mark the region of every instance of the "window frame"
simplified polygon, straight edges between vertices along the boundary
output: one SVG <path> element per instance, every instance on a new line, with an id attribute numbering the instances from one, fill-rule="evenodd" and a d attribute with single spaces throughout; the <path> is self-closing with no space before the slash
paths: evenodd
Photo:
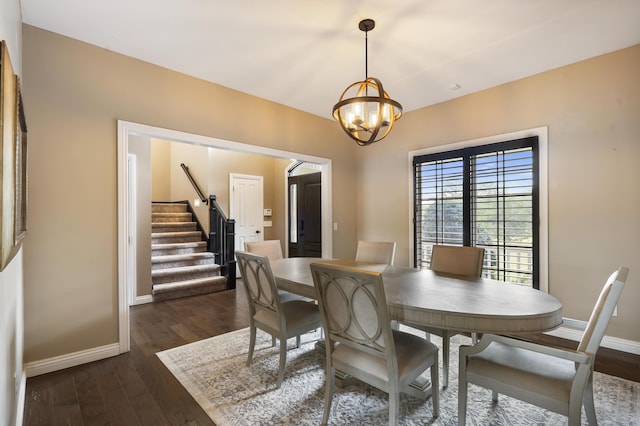
<path id="1" fill-rule="evenodd" d="M 415 195 L 414 180 L 414 158 L 426 155 L 431 155 L 493 144 L 532 137 L 538 137 L 538 177 L 539 181 L 538 230 L 538 257 L 537 270 L 539 289 L 545 292 L 549 292 L 548 277 L 548 161 L 548 127 L 541 127 L 458 142 L 408 152 L 409 188 L 409 216 L 410 231 L 409 235 L 410 255 L 411 263 L 415 257 L 416 250 L 415 243 L 414 202 Z"/>

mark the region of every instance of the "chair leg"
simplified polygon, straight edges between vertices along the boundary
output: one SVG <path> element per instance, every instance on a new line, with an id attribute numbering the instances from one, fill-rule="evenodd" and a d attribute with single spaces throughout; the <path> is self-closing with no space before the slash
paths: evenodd
<path id="1" fill-rule="evenodd" d="M 250 328 L 250 340 L 249 347 L 248 356 L 246 364 L 248 366 L 251 364 L 253 355 L 256 338 L 256 328 L 252 326 Z"/>
<path id="2" fill-rule="evenodd" d="M 458 425 L 465 426 L 466 422 L 467 396 L 466 368 L 466 357 L 460 354 L 459 361 L 459 374 L 458 397 Z"/>
<path id="3" fill-rule="evenodd" d="M 450 340 L 451 336 L 446 330 L 442 334 L 442 355 L 443 361 L 442 365 L 443 381 L 443 388 L 448 387 L 449 377 L 449 370 Z"/>
<path id="4" fill-rule="evenodd" d="M 297 336 L 296 337 L 296 348 L 299 348 L 300 346 L 301 340 L 301 336 L 299 335 Z"/>
<path id="5" fill-rule="evenodd" d="M 498 402 L 499 394 L 497 391 L 493 390 L 492 391 L 492 400 L 495 404 L 496 403 Z"/>
<path id="6" fill-rule="evenodd" d="M 331 367 L 328 367 L 326 372 L 325 389 L 325 404 L 322 423 L 323 425 L 327 425 L 330 412 L 331 408 L 335 378 L 335 368 Z"/>
<path id="7" fill-rule="evenodd" d="M 286 361 L 287 343 L 286 339 L 280 337 L 280 351 L 279 368 L 277 384 L 277 388 L 279 389 L 281 385 L 283 380 Z"/>
<path id="8" fill-rule="evenodd" d="M 392 386 L 389 390 L 389 426 L 394 426 L 397 424 L 399 415 L 400 393 L 397 386 Z"/>
<path id="9" fill-rule="evenodd" d="M 430 368 L 432 387 L 432 393 L 431 395 L 433 411 L 433 417 L 436 418 L 439 416 L 439 394 L 440 386 L 439 381 L 438 360 L 438 356 L 436 352 L 434 363 Z"/>
<path id="10" fill-rule="evenodd" d="M 586 413 L 589 425 L 593 426 L 597 426 L 597 418 L 595 412 L 595 407 L 594 403 L 593 394 L 592 373 L 586 387 L 583 397 L 583 403 Z"/>

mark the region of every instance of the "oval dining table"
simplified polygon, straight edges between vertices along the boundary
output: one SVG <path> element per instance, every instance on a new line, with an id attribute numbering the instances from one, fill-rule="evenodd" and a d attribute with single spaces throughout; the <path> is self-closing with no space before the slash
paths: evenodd
<path id="1" fill-rule="evenodd" d="M 472 333 L 507 334 L 512 335 L 543 332 L 553 330 L 562 324 L 562 304 L 558 299 L 547 293 L 525 286 L 484 278 L 465 277 L 412 268 L 343 260 L 301 257 L 271 260 L 271 266 L 278 288 L 309 298 L 317 299 L 310 269 L 312 263 L 333 263 L 381 273 L 390 315 L 392 320 Z M 414 385 L 419 397 L 430 394 L 428 382 Z"/>

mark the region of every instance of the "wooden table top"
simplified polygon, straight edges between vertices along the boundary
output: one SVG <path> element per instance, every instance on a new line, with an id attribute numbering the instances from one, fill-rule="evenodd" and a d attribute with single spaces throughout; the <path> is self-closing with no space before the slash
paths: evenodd
<path id="1" fill-rule="evenodd" d="M 562 324 L 562 304 L 557 298 L 544 292 L 527 287 L 484 278 L 472 278 L 436 273 L 429 270 L 364 263 L 347 260 L 331 260 L 316 258 L 289 258 L 271 261 L 271 267 L 279 288 L 307 297 L 315 299 L 315 291 L 309 265 L 315 262 L 329 263 L 333 262 L 382 273 L 387 301 L 392 319 L 447 329 L 471 332 L 502 334 L 533 333 L 552 330 Z"/>

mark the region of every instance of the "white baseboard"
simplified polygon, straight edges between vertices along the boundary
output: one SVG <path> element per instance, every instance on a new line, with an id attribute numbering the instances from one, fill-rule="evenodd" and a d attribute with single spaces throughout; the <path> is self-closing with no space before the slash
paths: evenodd
<path id="1" fill-rule="evenodd" d="M 579 342 L 582 337 L 584 327 L 587 322 L 565 318 L 563 321 L 564 325 L 552 331 L 545 333 L 546 334 L 565 339 Z M 640 355 L 640 342 L 637 342 L 604 335 L 600 346 L 615 350 L 633 354 Z"/>
<path id="2" fill-rule="evenodd" d="M 120 353 L 118 342 L 112 344 L 59 356 L 43 360 L 25 363 L 26 377 L 31 377 L 40 375 L 87 363 L 119 355 Z"/>
<path id="3" fill-rule="evenodd" d="M 143 304 L 152 303 L 153 302 L 153 298 L 152 295 L 144 295 L 142 296 L 136 296 L 135 300 L 133 304 L 134 305 L 139 305 Z"/>

